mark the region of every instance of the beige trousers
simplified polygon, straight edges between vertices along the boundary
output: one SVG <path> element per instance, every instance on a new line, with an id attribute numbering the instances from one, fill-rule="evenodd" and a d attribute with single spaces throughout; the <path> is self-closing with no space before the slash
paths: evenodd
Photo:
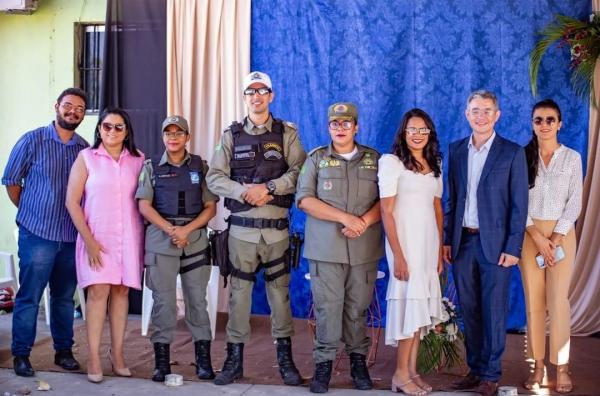
<path id="1" fill-rule="evenodd" d="M 522 254 L 522 258 L 519 262 L 526 300 L 527 326 L 527 356 L 536 360 L 543 360 L 545 356 L 546 330 L 546 311 L 549 317 L 549 324 L 550 346 L 549 359 L 552 364 L 560 365 L 569 363 L 570 335 L 570 319 L 571 315 L 568 294 L 576 249 L 576 241 L 575 232 L 572 228 L 563 239 L 562 246 L 566 257 L 551 267 L 540 269 L 536 264 L 535 256 L 539 253 L 532 238 L 526 232 Z M 549 238 L 552 234 L 556 221 L 542 220 L 534 220 L 535 225 L 545 237 Z"/>

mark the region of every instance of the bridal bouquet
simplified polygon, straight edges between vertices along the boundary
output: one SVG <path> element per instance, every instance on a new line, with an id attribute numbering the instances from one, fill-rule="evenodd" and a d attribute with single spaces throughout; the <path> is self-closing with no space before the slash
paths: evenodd
<path id="1" fill-rule="evenodd" d="M 428 373 L 435 370 L 439 371 L 444 368 L 450 368 L 461 363 L 461 348 L 464 337 L 458 325 L 459 317 L 454 303 L 447 297 L 442 297 L 442 304 L 443 308 L 442 317 L 443 322 L 435 326 L 421 341 L 417 361 L 418 370 L 422 373 Z M 446 289 L 447 281 L 447 277 L 442 276 L 442 290 Z M 456 293 L 448 293 L 447 289 L 446 294 L 451 296 Z"/>

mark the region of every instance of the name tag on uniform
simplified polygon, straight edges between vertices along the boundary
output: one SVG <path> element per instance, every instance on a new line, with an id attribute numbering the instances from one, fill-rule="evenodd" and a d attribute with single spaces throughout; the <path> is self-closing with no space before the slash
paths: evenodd
<path id="1" fill-rule="evenodd" d="M 161 178 L 168 178 L 177 177 L 177 174 L 175 173 L 167 173 L 165 174 L 160 174 L 156 175 L 156 177 Z"/>
<path id="2" fill-rule="evenodd" d="M 194 171 L 195 172 L 190 172 L 190 179 L 192 184 L 199 184 L 200 182 L 200 178 L 199 173 Z"/>

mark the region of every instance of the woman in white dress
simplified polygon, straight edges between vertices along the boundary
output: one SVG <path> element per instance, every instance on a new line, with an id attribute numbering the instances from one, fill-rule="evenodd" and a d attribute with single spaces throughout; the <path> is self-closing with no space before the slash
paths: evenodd
<path id="1" fill-rule="evenodd" d="M 442 321 L 442 307 L 439 274 L 442 270 L 441 242 L 443 225 L 441 156 L 434 124 L 429 115 L 420 109 L 412 109 L 404 115 L 390 154 L 383 155 L 379 161 L 379 183 L 382 217 L 386 235 L 386 253 L 390 275 L 387 293 L 387 313 L 385 339 L 387 345 L 397 346 L 397 365 L 392 381 L 392 391 L 401 391 L 409 395 L 423 396 L 433 389 L 420 377 L 416 367 L 417 357 L 420 340 L 429 330 Z"/>

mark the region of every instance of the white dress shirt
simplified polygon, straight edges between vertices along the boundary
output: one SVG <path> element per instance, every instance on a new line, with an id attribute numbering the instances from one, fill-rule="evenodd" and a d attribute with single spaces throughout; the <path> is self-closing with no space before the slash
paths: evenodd
<path id="1" fill-rule="evenodd" d="M 473 135 L 471 135 L 468 145 L 468 177 L 467 194 L 465 206 L 465 210 L 463 220 L 463 227 L 479 229 L 477 197 L 477 191 L 482 171 L 489 153 L 489 151 L 496 135 L 495 130 L 488 140 L 478 149 L 473 145 Z"/>
<path id="2" fill-rule="evenodd" d="M 565 235 L 569 232 L 580 213 L 582 205 L 582 161 L 579 153 L 561 144 L 554 152 L 547 168 L 540 155 L 538 170 L 534 187 L 529 190 L 529 202 L 527 222 L 527 226 L 533 225 L 533 219 L 542 220 L 558 220 L 553 232 Z"/>

